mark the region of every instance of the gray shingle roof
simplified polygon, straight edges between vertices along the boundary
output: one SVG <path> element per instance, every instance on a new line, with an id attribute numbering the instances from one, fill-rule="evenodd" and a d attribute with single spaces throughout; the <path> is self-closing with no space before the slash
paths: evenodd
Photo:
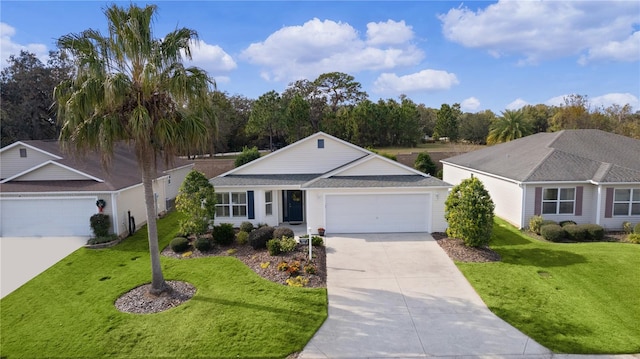
<path id="1" fill-rule="evenodd" d="M 540 133 L 516 140 L 442 160 L 441 162 L 465 167 L 522 182 L 567 181 L 624 182 L 640 182 L 640 140 L 634 139 L 595 129 L 585 129 L 583 130 L 565 130 L 553 133 Z"/>
<path id="2" fill-rule="evenodd" d="M 305 188 L 387 188 L 410 187 L 420 187 L 449 186 L 448 184 L 434 177 L 427 177 L 419 175 L 380 175 L 376 176 L 340 176 L 318 179 Z"/>
<path id="3" fill-rule="evenodd" d="M 235 175 L 231 174 L 226 176 L 213 178 L 209 181 L 215 186 L 299 186 L 320 176 L 322 174 L 287 174 L 265 175 Z"/>

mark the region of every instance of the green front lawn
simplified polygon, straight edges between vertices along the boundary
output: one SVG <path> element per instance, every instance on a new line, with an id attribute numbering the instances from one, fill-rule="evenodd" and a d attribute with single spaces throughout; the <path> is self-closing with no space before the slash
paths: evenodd
<path id="1" fill-rule="evenodd" d="M 493 263 L 456 263 L 493 312 L 541 344 L 557 352 L 572 353 L 640 353 L 640 245 L 621 243 L 579 243 L 571 244 L 549 243 L 530 238 L 505 222 L 497 219 L 490 247 L 502 255 L 502 261 Z"/>
<path id="2" fill-rule="evenodd" d="M 121 313 L 114 306 L 115 300 L 122 294 L 135 287 L 149 282 L 151 277 L 146 232 L 145 228 L 113 248 L 101 250 L 80 249 L 1 300 L 1 342 L 0 355 L 4 358 L 46 358 L 109 357 L 132 358 L 146 357 L 195 358 L 199 357 L 282 358 L 293 352 L 300 351 L 327 317 L 327 301 L 326 290 L 287 287 L 264 280 L 238 260 L 230 257 L 211 257 L 185 260 L 162 258 L 165 279 L 186 281 L 198 287 L 195 296 L 185 304 L 164 312 L 144 315 Z M 174 213 L 159 222 L 160 247 L 166 246 L 175 233 L 179 216 Z"/>

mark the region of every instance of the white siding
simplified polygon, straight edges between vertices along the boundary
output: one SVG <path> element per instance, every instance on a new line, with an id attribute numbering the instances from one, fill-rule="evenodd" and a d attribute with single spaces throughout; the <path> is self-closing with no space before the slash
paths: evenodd
<path id="1" fill-rule="evenodd" d="M 55 181 L 62 180 L 60 181 L 69 180 L 90 180 L 90 178 L 73 171 L 67 169 L 50 163 L 50 164 L 44 166 L 33 171 L 27 173 L 13 180 L 14 181 Z"/>
<path id="2" fill-rule="evenodd" d="M 390 163 L 382 159 L 374 157 L 374 158 L 354 166 L 338 173 L 337 176 L 356 176 L 379 175 L 413 175 L 416 174 L 404 168 L 392 163 Z"/>
<path id="3" fill-rule="evenodd" d="M 16 146 L 6 150 L 0 154 L 0 178 L 5 179 L 13 176 L 55 158 L 44 153 L 21 145 L 16 145 Z M 20 157 L 20 149 L 26 149 L 27 153 L 27 157 L 25 158 Z"/>
<path id="4" fill-rule="evenodd" d="M 523 207 L 522 198 L 522 189 L 518 184 L 501 179 L 444 164 L 443 167 L 443 180 L 454 185 L 458 185 L 463 180 L 471 177 L 471 174 L 480 180 L 489 193 L 495 205 L 495 215 L 520 228 L 528 225 L 522 223 L 521 212 Z"/>
<path id="5" fill-rule="evenodd" d="M 146 211 L 143 186 L 141 184 L 121 191 L 116 195 L 117 205 L 117 213 L 119 228 L 119 234 L 124 234 L 128 232 L 128 212 L 130 211 L 132 217 L 134 217 L 137 230 L 146 222 Z"/>
<path id="6" fill-rule="evenodd" d="M 367 153 L 325 136 L 319 136 L 317 137 L 312 137 L 307 140 L 270 154 L 268 160 L 260 160 L 253 162 L 249 165 L 234 172 L 234 174 L 301 174 L 324 173 L 364 156 Z M 324 148 L 317 148 L 317 139 L 324 139 Z"/>
<path id="7" fill-rule="evenodd" d="M 523 227 L 528 227 L 530 218 L 535 215 L 535 187 L 548 188 L 574 188 L 579 186 L 583 186 L 582 213 L 581 217 L 573 214 L 560 214 L 556 215 L 548 214 L 542 214 L 544 219 L 551 220 L 558 222 L 569 220 L 574 221 L 579 224 L 596 223 L 597 191 L 597 187 L 589 184 L 581 183 L 550 183 L 546 184 L 527 184 L 524 186 L 525 194 L 525 203 Z M 603 213 L 604 215 L 604 200 L 603 202 Z"/>
<path id="8" fill-rule="evenodd" d="M 610 218 L 605 218 L 606 188 L 610 187 L 611 188 L 627 189 L 632 188 L 636 190 L 640 190 L 640 182 L 639 184 L 629 185 L 603 185 L 601 192 L 601 200 L 602 202 L 599 214 L 600 218 L 600 225 L 609 230 L 621 230 L 625 221 L 629 222 L 633 225 L 640 223 L 640 216 L 615 216 L 615 215 Z M 596 199 L 598 195 L 596 190 Z"/>
<path id="9" fill-rule="evenodd" d="M 167 171 L 167 175 L 171 177 L 167 179 L 166 194 L 166 200 L 171 200 L 176 198 L 179 191 L 180 187 L 184 181 L 189 172 L 193 169 L 193 164 L 188 166 L 183 167 L 173 170 Z"/>

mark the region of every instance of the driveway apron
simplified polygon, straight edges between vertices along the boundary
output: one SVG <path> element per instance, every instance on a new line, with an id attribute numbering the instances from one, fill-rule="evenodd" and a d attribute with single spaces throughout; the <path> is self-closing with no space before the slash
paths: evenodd
<path id="1" fill-rule="evenodd" d="M 403 234 L 368 234 L 333 236 L 327 238 L 327 283 L 329 306 L 327 320 L 301 353 L 300 358 L 409 358 L 433 356 L 513 356 L 548 357 L 551 352 L 493 314 L 489 310 L 452 261 L 428 233 Z"/>

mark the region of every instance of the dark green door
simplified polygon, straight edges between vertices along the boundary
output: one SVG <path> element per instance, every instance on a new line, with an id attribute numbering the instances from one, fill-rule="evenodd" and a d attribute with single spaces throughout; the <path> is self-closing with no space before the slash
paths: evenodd
<path id="1" fill-rule="evenodd" d="M 285 203 L 283 218 L 284 222 L 303 222 L 303 192 L 300 190 L 288 190 L 283 192 L 283 203 Z"/>

